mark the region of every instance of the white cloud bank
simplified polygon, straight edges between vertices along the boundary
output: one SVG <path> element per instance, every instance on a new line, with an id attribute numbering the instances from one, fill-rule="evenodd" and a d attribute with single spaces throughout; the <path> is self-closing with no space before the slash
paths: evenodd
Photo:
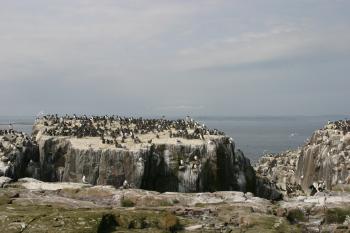
<path id="1" fill-rule="evenodd" d="M 89 0 L 67 1 L 15 1 L 5 0 L 0 2 L 0 80 L 2 87 L 0 98 L 5 99 L 14 93 L 21 93 L 9 100 L 9 104 L 0 110 L 0 114 L 34 114 L 43 108 L 52 111 L 113 111 L 130 112 L 185 111 L 201 113 L 214 113 L 221 111 L 226 114 L 235 114 L 227 106 L 235 105 L 242 114 L 278 113 L 285 103 L 275 101 L 268 108 L 260 109 L 263 102 L 259 92 L 259 83 L 269 83 L 269 91 L 303 80 L 302 86 L 313 87 L 312 75 L 318 75 L 319 79 L 328 80 L 334 79 L 349 84 L 344 75 L 349 72 L 350 46 L 349 15 L 347 10 L 350 6 L 349 1 L 307 0 L 286 1 L 272 0 L 233 1 L 229 0 L 211 1 L 115 1 L 109 0 L 95 1 Z M 328 100 L 322 94 L 313 94 L 306 102 L 310 106 L 299 110 L 296 102 L 289 112 L 310 113 L 322 113 L 322 107 L 316 103 L 319 99 Z M 330 92 L 329 102 L 334 102 L 338 99 L 346 99 L 346 94 L 328 85 L 319 85 L 320 90 Z M 295 93 L 271 94 L 270 99 L 291 99 Z M 249 93 L 250 97 L 239 101 L 240 97 L 237 93 Z M 273 78 L 282 77 L 287 81 L 277 84 Z M 342 107 L 335 107 L 332 112 L 343 112 Z M 245 73 L 237 68 L 245 66 Z M 271 69 L 263 70 L 267 63 Z M 255 82 L 248 85 L 247 78 Z M 306 99 L 309 93 L 301 93 Z M 293 65 L 298 68 L 292 69 L 287 65 Z M 162 109 L 156 106 L 169 106 Z M 222 70 L 229 70 L 223 75 Z"/>

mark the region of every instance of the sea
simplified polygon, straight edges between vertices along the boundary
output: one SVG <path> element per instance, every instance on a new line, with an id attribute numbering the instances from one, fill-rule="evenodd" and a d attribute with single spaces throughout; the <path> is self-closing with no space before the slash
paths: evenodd
<path id="1" fill-rule="evenodd" d="M 253 165 L 263 155 L 267 153 L 277 153 L 282 151 L 295 149 L 303 145 L 316 129 L 320 129 L 329 121 L 341 120 L 350 118 L 348 115 L 332 115 L 330 116 L 239 116 L 226 117 L 220 116 L 199 116 L 193 118 L 211 128 L 215 128 L 220 130 L 234 139 L 236 145 L 236 149 L 240 149 L 244 152 L 245 156 L 249 158 Z M 12 123 L 15 130 L 22 131 L 31 134 L 33 124 L 35 120 L 35 116 L 0 116 L 0 128 L 8 128 L 9 123 Z"/>

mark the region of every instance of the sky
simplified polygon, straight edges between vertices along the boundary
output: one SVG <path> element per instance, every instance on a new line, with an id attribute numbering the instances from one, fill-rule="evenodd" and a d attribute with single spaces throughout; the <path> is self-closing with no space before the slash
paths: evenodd
<path id="1" fill-rule="evenodd" d="M 350 113 L 350 42 L 350 1 L 344 0 L 173 0 L 49 0 L 0 0 L 0 115 L 35 115 L 40 112 L 55 113 L 142 115 L 184 115 L 243 116 L 326 115 Z"/>

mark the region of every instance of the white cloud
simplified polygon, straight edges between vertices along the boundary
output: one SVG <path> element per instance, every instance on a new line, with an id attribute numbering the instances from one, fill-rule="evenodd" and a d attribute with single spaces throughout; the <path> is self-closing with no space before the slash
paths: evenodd
<path id="1" fill-rule="evenodd" d="M 11 108 L 23 107 L 29 109 L 28 101 L 38 109 L 54 109 L 52 102 L 58 105 L 62 103 L 61 109 L 74 109 L 83 105 L 88 109 L 87 99 L 95 103 L 96 108 L 109 107 L 103 103 L 115 104 L 127 111 L 137 111 L 142 108 L 155 110 L 155 106 L 160 106 L 165 111 L 211 111 L 221 106 L 231 106 L 231 99 L 236 100 L 235 105 L 244 104 L 239 102 L 241 95 L 248 91 L 253 100 L 257 92 L 245 79 L 252 78 L 265 81 L 270 77 L 309 78 L 311 72 L 307 66 L 315 60 L 312 72 L 330 76 L 348 73 L 346 61 L 338 62 L 331 59 L 335 58 L 350 57 L 350 41 L 348 1 L 277 1 L 273 0 L 259 1 L 204 0 L 199 2 L 194 0 L 183 1 L 145 0 L 108 0 L 46 1 L 42 0 L 28 1 L 15 1 L 5 0 L 0 2 L 0 78 L 2 90 L 0 97 L 4 99 L 16 92 L 21 93 L 17 99 L 13 98 Z M 280 69 L 262 71 L 258 68 L 271 61 L 282 60 L 291 57 L 304 59 L 305 66 L 301 69 L 290 69 L 280 64 L 275 64 Z M 219 72 L 223 68 L 232 66 L 234 70 L 238 66 L 246 67 L 250 73 Z M 328 66 L 316 62 L 320 55 L 333 63 Z M 275 83 L 271 81 L 270 89 L 276 88 Z M 226 111 L 234 111 L 226 107 L 221 107 Z M 74 99 L 69 104 L 68 99 Z M 42 108 L 36 101 L 41 102 Z M 236 89 L 232 93 L 233 85 Z"/>
<path id="2" fill-rule="evenodd" d="M 197 110 L 204 109 L 204 106 L 202 105 L 172 105 L 170 106 L 163 106 L 157 107 L 154 109 L 159 110 L 176 111 L 179 110 Z"/>

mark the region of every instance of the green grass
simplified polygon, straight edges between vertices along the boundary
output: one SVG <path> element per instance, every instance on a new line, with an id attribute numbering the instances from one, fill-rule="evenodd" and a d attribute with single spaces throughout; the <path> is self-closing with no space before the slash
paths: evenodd
<path id="1" fill-rule="evenodd" d="M 350 208 L 342 209 L 344 208 L 335 208 L 331 209 L 327 209 L 326 211 L 326 214 L 325 219 L 328 224 L 333 223 L 343 223 L 345 220 L 347 215 L 350 215 Z"/>
<path id="2" fill-rule="evenodd" d="M 135 205 L 135 204 L 132 200 L 125 198 L 124 197 L 121 201 L 121 206 L 124 207 L 134 207 Z"/>
<path id="3" fill-rule="evenodd" d="M 160 202 L 160 206 L 173 206 L 174 204 L 169 201 L 165 200 L 163 200 Z"/>
<path id="4" fill-rule="evenodd" d="M 287 219 L 292 223 L 296 223 L 306 221 L 306 218 L 304 213 L 301 209 L 297 208 L 296 209 L 292 209 L 288 211 L 287 215 Z"/>

